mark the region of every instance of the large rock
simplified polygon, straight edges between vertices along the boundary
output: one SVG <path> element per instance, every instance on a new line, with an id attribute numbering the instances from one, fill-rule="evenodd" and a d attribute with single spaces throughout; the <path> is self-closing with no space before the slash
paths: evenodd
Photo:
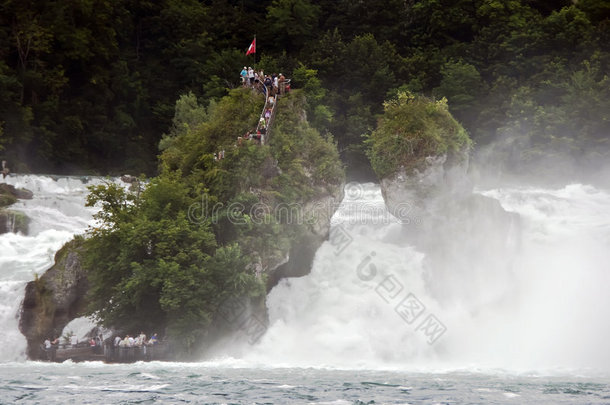
<path id="1" fill-rule="evenodd" d="M 5 198 L 10 199 L 11 196 L 14 199 L 33 199 L 33 192 L 29 190 L 25 189 L 17 189 L 12 185 L 5 183 L 0 183 L 0 199 Z M 1 200 L 0 201 L 0 206 L 3 206 Z"/>
<path id="2" fill-rule="evenodd" d="M 453 158 L 449 160 L 447 155 L 426 157 L 420 166 L 407 172 L 403 166 L 395 172 L 379 180 L 383 197 L 389 212 L 404 222 L 411 222 L 432 215 L 448 201 L 459 201 L 469 196 L 472 191 L 472 186 L 467 176 L 468 164 L 468 151 L 464 148 L 459 159 Z"/>
<path id="3" fill-rule="evenodd" d="M 81 314 L 86 305 L 85 298 L 88 288 L 86 273 L 81 263 L 82 240 L 76 239 L 65 245 L 55 256 L 55 264 L 41 276 L 30 282 L 26 286 L 25 296 L 22 306 L 19 327 L 28 342 L 27 352 L 28 358 L 35 359 L 39 357 L 39 345 L 47 338 L 58 337 L 65 326 L 72 320 Z"/>
<path id="4" fill-rule="evenodd" d="M 427 157 L 423 165 L 409 173 L 402 169 L 380 180 L 382 192 L 388 210 L 404 224 L 405 233 L 410 236 L 411 243 L 424 254 L 425 277 L 429 291 L 440 302 L 447 305 L 468 302 L 477 308 L 491 304 L 502 297 L 513 277 L 512 260 L 519 245 L 521 224 L 519 215 L 505 211 L 497 200 L 473 193 L 473 188 L 467 173 L 468 159 L 453 159 L 449 161 L 445 155 Z M 478 284 L 485 285 L 485 289 L 477 288 Z"/>

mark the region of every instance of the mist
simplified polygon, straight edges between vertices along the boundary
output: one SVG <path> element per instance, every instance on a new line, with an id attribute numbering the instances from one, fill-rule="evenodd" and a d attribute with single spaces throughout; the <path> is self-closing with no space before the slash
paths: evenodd
<path id="1" fill-rule="evenodd" d="M 475 186 L 472 200 L 465 204 L 450 204 L 440 209 L 436 218 L 412 218 L 411 222 L 400 221 L 387 212 L 378 184 L 349 183 L 346 198 L 333 218 L 331 237 L 318 251 L 310 274 L 304 277 L 283 279 L 267 296 L 269 321 L 266 331 L 254 342 L 234 337 L 209 350 L 205 358 L 259 365 L 388 369 L 501 369 L 521 372 L 559 370 L 609 370 L 610 350 L 605 343 L 610 339 L 610 298 L 605 290 L 610 280 L 606 264 L 610 259 L 607 247 L 610 237 L 610 193 L 595 186 L 577 183 L 558 185 L 516 185 L 508 181 L 503 187 Z"/>

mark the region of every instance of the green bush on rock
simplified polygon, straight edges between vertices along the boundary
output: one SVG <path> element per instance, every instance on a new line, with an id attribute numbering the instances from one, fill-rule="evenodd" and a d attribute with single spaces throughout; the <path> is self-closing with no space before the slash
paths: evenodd
<path id="1" fill-rule="evenodd" d="M 426 158 L 447 155 L 448 162 L 455 162 L 466 158 L 466 154 L 472 143 L 465 130 L 449 113 L 446 98 L 436 101 L 407 92 L 399 91 L 396 97 L 384 103 L 384 112 L 379 120 L 377 128 L 368 137 L 367 141 L 369 148 L 368 154 L 373 168 L 379 178 L 383 178 L 403 168 L 409 173 L 422 167 Z"/>

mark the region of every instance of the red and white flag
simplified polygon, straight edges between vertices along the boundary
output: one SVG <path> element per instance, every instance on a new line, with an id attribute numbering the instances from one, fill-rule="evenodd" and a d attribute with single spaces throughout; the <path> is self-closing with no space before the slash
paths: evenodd
<path id="1" fill-rule="evenodd" d="M 256 38 L 254 38 L 254 39 L 250 45 L 246 53 L 246 55 L 247 55 L 251 54 L 256 53 Z"/>

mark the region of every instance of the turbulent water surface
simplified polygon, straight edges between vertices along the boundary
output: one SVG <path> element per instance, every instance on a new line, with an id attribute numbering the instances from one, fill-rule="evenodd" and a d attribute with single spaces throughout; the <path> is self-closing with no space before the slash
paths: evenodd
<path id="1" fill-rule="evenodd" d="M 0 403 L 84 404 L 140 404 L 157 403 L 180 404 L 186 403 L 203 404 L 383 404 L 443 403 L 519 404 L 526 402 L 542 404 L 579 403 L 608 403 L 610 399 L 610 387 L 604 378 L 565 376 L 515 375 L 489 371 L 481 373 L 463 371 L 443 372 L 411 372 L 359 370 L 235 368 L 213 363 L 139 363 L 130 365 L 18 363 L 4 364 L 1 372 Z"/>
<path id="2" fill-rule="evenodd" d="M 25 340 L 19 332 L 17 315 L 25 283 L 51 266 L 54 253 L 76 233 L 82 233 L 92 222 L 93 210 L 83 208 L 87 185 L 101 179 L 53 178 L 42 176 L 17 176 L 7 179 L 16 186 L 31 189 L 36 198 L 14 205 L 33 219 L 30 236 L 9 234 L 0 236 L 0 323 L 4 332 L 0 336 L 0 403 L 258 403 L 404 404 L 409 403 L 610 403 L 610 349 L 609 284 L 610 193 L 590 185 L 574 184 L 556 188 L 516 187 L 480 190 L 476 193 L 498 201 L 506 212 L 519 214 L 507 217 L 502 210 L 452 211 L 441 230 L 419 218 L 399 221 L 385 210 L 378 185 L 349 183 L 344 200 L 333 218 L 331 238 L 318 249 L 310 276 L 282 280 L 268 295 L 269 323 L 252 330 L 252 321 L 234 325 L 235 335 L 206 350 L 198 363 L 140 363 L 129 365 L 108 365 L 100 363 L 52 364 L 25 361 Z"/>

